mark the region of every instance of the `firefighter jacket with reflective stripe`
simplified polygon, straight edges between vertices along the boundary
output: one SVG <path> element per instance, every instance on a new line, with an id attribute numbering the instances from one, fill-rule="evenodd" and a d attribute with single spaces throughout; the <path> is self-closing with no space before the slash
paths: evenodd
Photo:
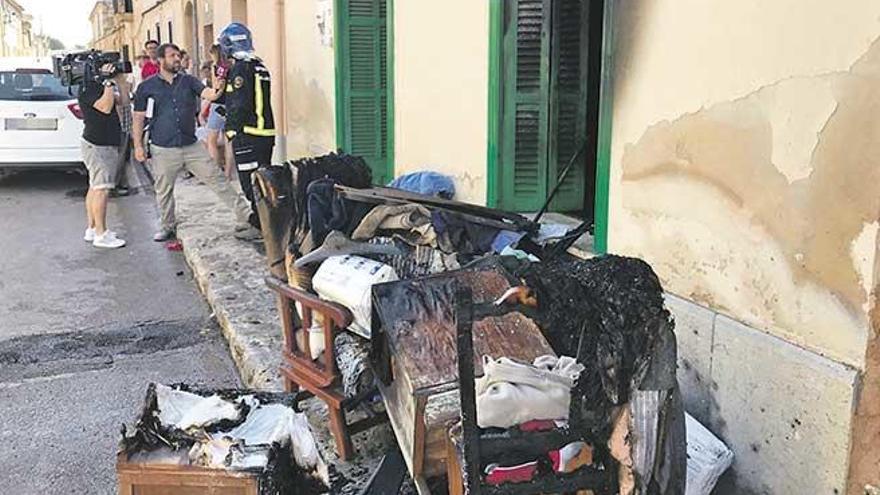
<path id="1" fill-rule="evenodd" d="M 234 63 L 227 74 L 225 95 L 226 117 L 226 129 L 227 136 L 231 137 L 239 133 L 255 136 L 271 137 L 275 135 L 275 126 L 271 104 L 271 81 L 269 72 L 259 59 L 239 60 Z"/>

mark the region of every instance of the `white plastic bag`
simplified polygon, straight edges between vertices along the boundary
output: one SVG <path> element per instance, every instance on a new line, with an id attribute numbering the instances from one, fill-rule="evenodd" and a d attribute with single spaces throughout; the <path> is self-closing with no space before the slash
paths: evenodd
<path id="1" fill-rule="evenodd" d="M 222 399 L 216 395 L 205 397 L 185 391 L 177 390 L 161 384 L 156 384 L 157 404 L 159 411 L 159 419 L 162 424 L 171 425 L 183 430 L 195 427 L 203 427 L 224 420 L 234 420 L 239 418 L 239 409 L 232 403 Z"/>
<path id="2" fill-rule="evenodd" d="M 686 495 L 710 495 L 719 478 L 731 465 L 734 457 L 733 452 L 720 440 L 694 418 L 686 413 L 687 455 L 687 478 Z"/>
<path id="3" fill-rule="evenodd" d="M 341 304 L 346 307 L 352 312 L 353 320 L 349 330 L 366 338 L 370 338 L 372 305 L 371 298 L 371 289 L 374 284 L 398 280 L 397 274 L 391 266 L 358 256 L 351 255 L 331 257 L 324 261 L 314 275 L 312 281 L 312 287 L 318 294 L 323 299 Z"/>

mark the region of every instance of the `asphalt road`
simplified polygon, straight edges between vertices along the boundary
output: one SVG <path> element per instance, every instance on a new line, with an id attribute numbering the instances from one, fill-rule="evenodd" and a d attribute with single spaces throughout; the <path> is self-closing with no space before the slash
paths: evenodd
<path id="1" fill-rule="evenodd" d="M 116 494 L 114 460 L 122 423 L 133 424 L 149 382 L 195 382 L 231 388 L 240 384 L 228 351 L 180 253 L 168 251 L 150 239 L 155 227 L 156 211 L 152 196 L 144 193 L 111 200 L 108 223 L 129 244 L 120 250 L 99 250 L 82 241 L 85 219 L 83 196 L 88 182 L 82 175 L 62 172 L 30 171 L 0 176 L 0 405 L 0 493 L 12 495 L 89 494 Z"/>

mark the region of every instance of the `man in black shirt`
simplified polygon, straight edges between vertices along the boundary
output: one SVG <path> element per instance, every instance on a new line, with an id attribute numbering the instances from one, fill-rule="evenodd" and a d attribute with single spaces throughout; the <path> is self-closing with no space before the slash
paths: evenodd
<path id="1" fill-rule="evenodd" d="M 197 143 L 195 132 L 195 118 L 197 107 L 197 97 L 213 102 L 222 94 L 223 80 L 216 80 L 213 88 L 206 88 L 196 77 L 181 72 L 181 59 L 179 47 L 172 44 L 164 44 L 158 48 L 159 74 L 141 83 L 136 92 L 134 107 L 134 124 L 135 158 L 141 162 L 147 157 L 143 141 L 144 119 L 150 117 L 150 151 L 154 161 L 156 178 L 155 188 L 161 216 L 161 228 L 154 236 L 154 240 L 160 242 L 173 238 L 176 233 L 175 206 L 173 193 L 175 180 L 185 168 L 208 186 L 235 212 L 237 218 L 236 237 L 252 240 L 260 235 L 248 222 L 249 209 L 243 197 L 234 190 L 211 160 L 205 148 Z"/>
<path id="2" fill-rule="evenodd" d="M 116 109 L 116 98 L 114 88 L 116 81 L 123 78 L 124 74 L 116 74 L 113 78 L 104 80 L 102 84 L 95 81 L 85 81 L 81 87 L 78 101 L 84 117 L 84 127 L 81 146 L 84 162 L 89 173 L 89 188 L 85 200 L 88 224 L 84 237 L 85 241 L 101 248 L 118 248 L 125 245 L 125 241 L 117 237 L 115 233 L 106 227 L 106 213 L 109 191 L 115 186 L 119 163 L 118 157 L 121 138 L 121 130 L 119 118 Z M 101 68 L 102 75 L 112 74 L 113 67 L 110 63 Z"/>

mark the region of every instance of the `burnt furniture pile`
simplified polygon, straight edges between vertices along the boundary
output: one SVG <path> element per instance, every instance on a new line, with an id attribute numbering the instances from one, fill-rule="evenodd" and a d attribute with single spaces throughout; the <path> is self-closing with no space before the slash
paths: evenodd
<path id="1" fill-rule="evenodd" d="M 304 415 L 293 408 L 290 394 L 279 394 L 230 389 L 202 389 L 181 384 L 173 385 L 151 384 L 148 388 L 141 414 L 132 431 L 123 430 L 116 465 L 120 494 L 164 494 L 169 493 L 251 495 L 275 495 L 284 493 L 309 494 L 327 493 L 330 489 L 329 470 L 320 455 Z"/>
<path id="2" fill-rule="evenodd" d="M 664 306 L 661 285 L 650 267 L 640 260 L 608 256 L 583 261 L 568 254 L 568 247 L 587 230 L 586 224 L 571 230 L 536 223 L 523 216 L 410 191 L 372 186 L 369 169 L 359 157 L 332 153 L 257 171 L 254 176 L 270 272 L 267 284 L 277 293 L 285 341 L 281 370 L 288 390 L 318 397 L 327 404 L 339 456 L 343 461 L 354 455 L 349 435 L 389 419 L 408 469 L 420 493 L 428 493 L 427 478 L 446 474 L 451 493 L 546 493 L 590 490 L 595 494 L 684 494 L 685 450 L 684 415 L 675 378 L 676 348 L 672 319 Z M 366 407 L 379 389 L 385 411 Z M 349 425 L 349 413 L 356 408 L 368 412 Z"/>

